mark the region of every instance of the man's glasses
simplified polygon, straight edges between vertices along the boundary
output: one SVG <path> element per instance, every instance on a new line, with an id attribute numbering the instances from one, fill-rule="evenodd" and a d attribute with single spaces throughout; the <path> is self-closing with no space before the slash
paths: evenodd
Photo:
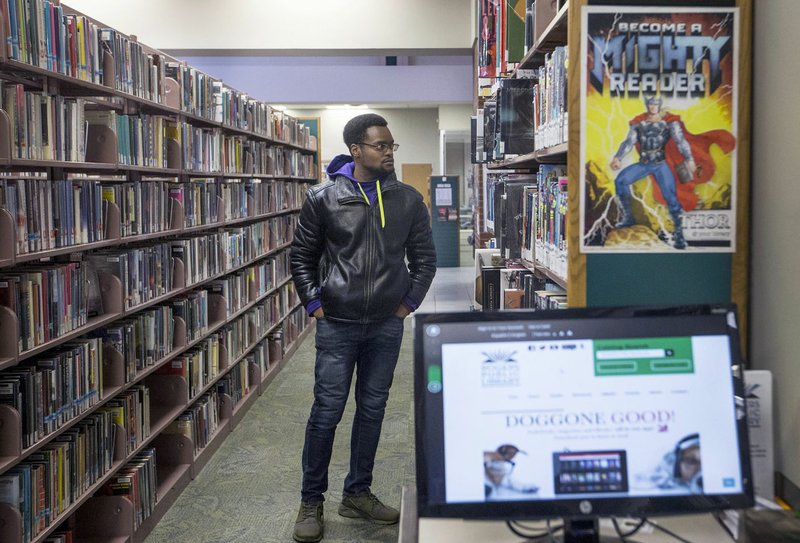
<path id="1" fill-rule="evenodd" d="M 383 143 L 376 144 L 372 144 L 364 142 L 359 143 L 359 145 L 365 145 L 371 147 L 375 149 L 381 153 L 385 153 L 390 150 L 396 152 L 399 148 L 399 144 L 395 143 L 391 144 Z"/>

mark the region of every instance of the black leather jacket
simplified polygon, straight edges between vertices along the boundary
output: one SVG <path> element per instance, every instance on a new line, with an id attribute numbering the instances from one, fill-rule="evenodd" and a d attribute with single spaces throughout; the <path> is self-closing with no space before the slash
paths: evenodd
<path id="1" fill-rule="evenodd" d="M 383 320 L 391 316 L 407 296 L 419 306 L 428 290 L 436 271 L 436 255 L 431 232 L 430 217 L 421 195 L 413 187 L 399 182 L 393 173 L 380 182 L 386 225 L 382 228 L 379 205 L 369 206 L 347 177 L 339 175 L 335 179 L 310 188 L 301 210 L 291 249 L 291 273 L 301 301 L 305 306 L 311 299 L 320 298 L 326 317 L 341 321 L 365 323 Z"/>

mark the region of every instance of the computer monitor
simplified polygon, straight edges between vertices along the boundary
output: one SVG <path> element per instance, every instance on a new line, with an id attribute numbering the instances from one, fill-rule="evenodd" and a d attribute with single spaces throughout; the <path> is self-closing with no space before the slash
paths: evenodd
<path id="1" fill-rule="evenodd" d="M 735 306 L 689 306 L 685 307 L 577 309 L 560 310 L 418 314 L 414 318 L 416 469 L 418 512 L 420 517 L 452 517 L 472 519 L 561 519 L 597 526 L 597 517 L 644 517 L 749 507 L 754 502 L 743 396 L 743 369 Z"/>

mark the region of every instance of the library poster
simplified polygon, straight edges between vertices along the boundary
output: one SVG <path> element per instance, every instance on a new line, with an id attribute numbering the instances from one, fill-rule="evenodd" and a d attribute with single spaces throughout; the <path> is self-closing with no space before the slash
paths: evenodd
<path id="1" fill-rule="evenodd" d="M 738 18 L 738 8 L 675 8 L 587 6 L 582 9 L 581 69 L 581 241 L 580 250 L 585 253 L 733 252 L 735 248 L 736 210 Z"/>

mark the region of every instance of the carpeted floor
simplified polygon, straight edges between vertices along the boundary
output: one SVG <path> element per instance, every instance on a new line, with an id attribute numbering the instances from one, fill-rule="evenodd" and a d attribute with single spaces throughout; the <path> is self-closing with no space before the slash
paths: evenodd
<path id="1" fill-rule="evenodd" d="M 204 468 L 185 490 L 147 538 L 144 543 L 262 543 L 291 541 L 293 526 L 299 504 L 301 473 L 300 460 L 306 421 L 312 401 L 313 371 L 315 350 L 313 333 L 304 342 Z M 402 486 L 414 482 L 413 369 L 412 321 L 407 319 L 404 339 L 386 414 L 374 472 L 373 492 L 388 504 L 399 507 Z M 364 521 L 340 517 L 337 513 L 341 490 L 349 459 L 349 439 L 354 403 L 352 396 L 337 434 L 331 466 L 329 490 L 325 504 L 325 542 L 393 543 L 397 541 L 398 526 L 377 526 Z M 471 267 L 440 269 L 421 311 L 468 310 L 471 293 Z"/>

